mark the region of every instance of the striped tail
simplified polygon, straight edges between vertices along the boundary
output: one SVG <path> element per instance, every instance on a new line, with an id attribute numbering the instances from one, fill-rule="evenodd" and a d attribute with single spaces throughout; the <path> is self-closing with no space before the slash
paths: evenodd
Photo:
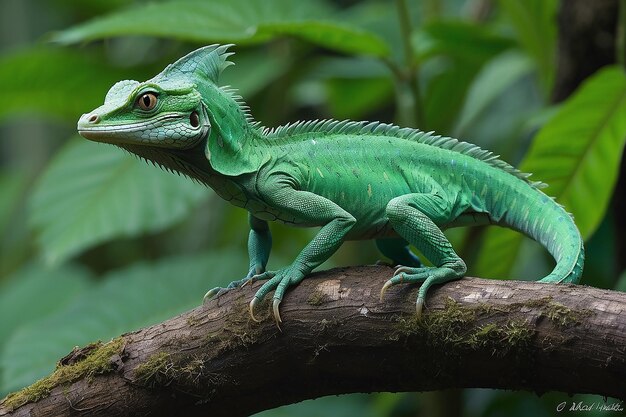
<path id="1" fill-rule="evenodd" d="M 539 190 L 535 189 L 533 194 L 524 204 L 523 213 L 507 213 L 504 217 L 505 223 L 542 244 L 556 260 L 556 266 L 550 274 L 540 280 L 540 282 L 567 283 L 579 283 L 582 274 L 584 263 L 584 250 L 582 238 L 570 214 L 559 204 Z"/>

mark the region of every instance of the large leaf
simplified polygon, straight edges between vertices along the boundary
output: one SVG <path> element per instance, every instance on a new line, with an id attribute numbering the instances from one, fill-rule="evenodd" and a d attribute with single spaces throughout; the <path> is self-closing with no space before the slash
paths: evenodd
<path id="1" fill-rule="evenodd" d="M 112 84 L 121 79 L 144 78 L 145 69 L 123 69 L 110 66 L 104 58 L 84 52 L 79 52 L 57 48 L 34 48 L 7 55 L 0 58 L 0 90 L 4 99 L 0 101 L 0 119 L 10 113 L 35 111 L 42 114 L 55 116 L 75 122 L 80 115 L 96 107 L 102 103 L 105 94 Z"/>
<path id="2" fill-rule="evenodd" d="M 412 38 L 412 44 L 418 61 L 422 63 L 421 73 L 426 81 L 426 87 L 423 99 L 425 120 L 422 129 L 435 131 L 442 134 L 449 134 L 453 123 L 461 107 L 468 89 L 481 67 L 491 59 L 513 45 L 511 40 L 504 38 L 481 26 L 460 22 L 433 22 L 416 32 Z"/>
<path id="3" fill-rule="evenodd" d="M 303 401 L 299 403 L 279 407 L 252 415 L 255 417 L 289 417 L 293 416 L 304 417 L 316 417 L 332 414 L 333 417 L 350 417 L 354 416 L 365 417 L 371 417 L 383 415 L 391 415 L 390 406 L 384 408 L 375 403 L 376 395 L 359 393 L 339 396 L 328 396 L 312 400 Z M 401 394 L 389 394 L 391 400 L 397 400 Z M 383 410 L 378 410 L 377 408 L 383 408 Z M 328 412 L 332 409 L 332 413 Z"/>
<path id="4" fill-rule="evenodd" d="M 5 171 L 0 171 L 0 195 L 2 195 L 2 199 L 0 199 L 0 231 L 4 231 L 6 226 L 10 219 L 13 211 L 15 211 L 25 187 L 26 181 L 26 175 L 21 172 L 10 173 Z"/>
<path id="5" fill-rule="evenodd" d="M 330 110 L 326 117 L 340 119 L 354 119 L 367 118 L 368 114 L 389 105 L 393 98 L 393 82 L 389 76 L 389 70 L 380 60 L 361 57 L 335 57 L 319 58 L 314 64 L 308 67 L 306 72 L 300 79 L 298 84 L 292 89 L 290 98 L 301 107 L 309 107 L 313 106 L 326 107 Z"/>
<path id="6" fill-rule="evenodd" d="M 8 340 L 3 354 L 0 358 L 0 365 L 4 370 L 0 386 L 2 391 L 19 389 L 53 370 L 58 359 L 69 352 L 75 345 L 84 345 L 97 340 L 107 340 L 125 332 L 156 323 L 199 305 L 207 289 L 224 284 L 243 275 L 246 262 L 247 255 L 230 251 L 221 251 L 213 253 L 165 259 L 155 264 L 141 264 L 106 275 L 101 284 L 91 289 L 62 310 L 20 329 Z M 26 303 L 11 312 L 13 316 L 19 316 L 30 305 Z"/>
<path id="7" fill-rule="evenodd" d="M 83 268 L 67 265 L 57 268 L 51 268 L 38 264 L 31 264 L 10 276 L 0 287 L 0 358 L 4 349 L 4 345 L 13 332 L 31 323 L 56 312 L 70 304 L 83 292 L 90 286 L 90 273 Z M 0 385 L 0 398 L 8 391 Z M 4 372 L 2 364 L 0 364 L 0 381 Z"/>
<path id="8" fill-rule="evenodd" d="M 31 264 L 11 275 L 0 287 L 0 348 L 14 330 L 33 320 L 37 320 L 66 305 L 89 286 L 90 273 L 86 269 L 70 265 L 64 265 L 60 267 L 52 268 L 39 264 Z"/>
<path id="9" fill-rule="evenodd" d="M 142 233 L 160 231 L 183 219 L 209 193 L 205 187 L 186 178 L 177 176 L 148 165 L 113 146 L 93 143 L 82 139 L 70 141 L 56 156 L 40 179 L 34 191 L 30 206 L 30 222 L 37 232 L 37 239 L 47 260 L 57 262 L 67 258 L 95 244 L 118 237 L 132 237 Z"/>
<path id="10" fill-rule="evenodd" d="M 31 246 L 31 237 L 26 224 L 26 217 L 23 210 L 29 186 L 29 175 L 26 169 L 19 167 L 17 165 L 10 170 L 0 170 L 0 283 L 9 274 L 21 265 L 23 261 L 30 256 Z"/>
<path id="11" fill-rule="evenodd" d="M 555 71 L 556 36 L 557 32 L 556 15 L 559 2 L 555 0 L 499 0 L 499 5 L 506 14 L 516 33 L 520 44 L 535 61 L 542 81 L 546 91 L 550 91 Z"/>
<path id="12" fill-rule="evenodd" d="M 467 138 L 471 128 L 485 117 L 491 108 L 492 104 L 504 96 L 508 99 L 517 98 L 522 94 L 507 94 L 513 86 L 530 73 L 532 65 L 527 56 L 518 52 L 507 52 L 495 58 L 486 65 L 471 85 L 455 128 L 455 137 Z M 502 127 L 497 125 L 497 132 L 494 136 L 502 136 Z"/>
<path id="13" fill-rule="evenodd" d="M 596 229 L 603 217 L 617 179 L 620 161 L 626 138 L 626 75 L 621 67 L 610 67 L 601 70 L 584 83 L 574 95 L 564 103 L 560 110 L 538 134 L 527 156 L 520 166 L 522 170 L 534 173 L 537 178 L 549 184 L 547 191 L 550 195 L 556 196 L 558 201 L 574 214 L 577 225 L 583 237 L 589 237 Z"/>
<path id="14" fill-rule="evenodd" d="M 554 197 L 572 213 L 583 238 L 588 238 L 596 229 L 604 215 L 616 181 L 621 157 L 626 139 L 626 76 L 620 67 L 608 67 L 598 72 L 584 83 L 563 105 L 537 135 L 520 168 L 524 171 L 535 173 L 534 177 L 549 184 L 546 193 Z M 516 258 L 521 239 L 519 235 L 509 231 L 494 228 L 489 230 L 476 269 L 481 276 L 503 277 L 513 264 L 509 261 Z"/>
<path id="15" fill-rule="evenodd" d="M 461 21 L 433 21 L 416 31 L 413 35 L 411 41 L 416 54 L 416 59 L 422 62 L 434 56 L 444 55 L 462 59 L 467 62 L 482 65 L 494 56 L 514 45 L 513 41 L 496 33 L 488 27 Z"/>
<path id="16" fill-rule="evenodd" d="M 209 2 L 198 0 L 181 0 L 158 3 L 143 3 L 87 22 L 59 33 L 53 38 L 59 42 L 70 43 L 119 36 L 138 35 L 163 37 L 198 42 L 232 42 L 240 44 L 250 44 L 263 42 L 280 35 L 291 35 L 328 48 L 345 52 L 384 56 L 389 53 L 389 48 L 385 42 L 375 34 L 339 21 L 332 21 L 330 9 L 325 2 L 308 0 L 295 2 L 290 0 L 221 0 Z"/>

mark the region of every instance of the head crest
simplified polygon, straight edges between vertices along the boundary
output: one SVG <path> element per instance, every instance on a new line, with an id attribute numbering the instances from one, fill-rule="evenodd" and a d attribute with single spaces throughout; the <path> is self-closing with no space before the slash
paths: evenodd
<path id="1" fill-rule="evenodd" d="M 188 54 L 169 65 L 157 76 L 152 80 L 157 81 L 164 77 L 171 77 L 177 75 L 189 75 L 194 74 L 210 81 L 215 84 L 217 84 L 219 76 L 224 69 L 234 64 L 226 59 L 235 53 L 226 51 L 233 44 L 221 45 L 214 44 L 200 48 Z"/>

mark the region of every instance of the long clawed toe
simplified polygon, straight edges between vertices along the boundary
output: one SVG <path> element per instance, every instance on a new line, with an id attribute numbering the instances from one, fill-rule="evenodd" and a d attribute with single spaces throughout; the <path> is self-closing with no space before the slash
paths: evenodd
<path id="1" fill-rule="evenodd" d="M 272 308 L 273 314 L 276 324 L 280 331 L 280 324 L 282 323 L 282 319 L 280 315 L 279 307 L 281 302 L 281 300 L 275 298 L 273 301 Z M 261 322 L 261 320 L 257 319 L 254 314 L 255 309 L 259 303 L 259 298 L 255 297 L 254 296 L 249 305 L 249 313 L 252 320 L 256 322 Z"/>
<path id="2" fill-rule="evenodd" d="M 255 295 L 251 301 L 249 305 L 249 313 L 252 320 L 256 322 L 261 322 L 261 320 L 258 320 L 254 315 L 254 311 L 259 301 L 259 300 Z"/>
<path id="3" fill-rule="evenodd" d="M 229 290 L 228 288 L 217 287 L 210 290 L 204 295 L 203 300 L 203 304 L 212 299 L 218 297 Z"/>
<path id="4" fill-rule="evenodd" d="M 279 306 L 282 300 L 275 298 L 274 297 L 272 306 L 274 318 L 277 325 L 280 328 L 279 324 L 283 322 L 280 315 Z"/>
<path id="5" fill-rule="evenodd" d="M 388 288 L 393 285 L 390 281 L 391 280 L 387 280 L 381 289 L 380 294 L 380 301 L 382 304 L 384 296 Z"/>
<path id="6" fill-rule="evenodd" d="M 411 274 L 416 268 L 406 266 L 398 265 L 395 268 L 395 270 L 393 276 L 397 276 L 398 274 L 405 273 Z"/>
<path id="7" fill-rule="evenodd" d="M 245 286 L 253 284 L 257 279 L 257 275 L 250 277 L 245 280 L 240 286 L 240 288 L 244 288 Z"/>
<path id="8" fill-rule="evenodd" d="M 424 298 L 420 297 L 418 297 L 416 301 L 416 316 L 419 320 L 421 318 L 423 310 L 424 302 Z"/>
<path id="9" fill-rule="evenodd" d="M 400 273 L 399 275 L 395 274 L 393 275 L 391 279 L 387 280 L 381 289 L 380 296 L 380 302 L 382 302 L 385 294 L 388 288 L 392 286 L 402 282 L 404 279 L 404 273 Z"/>

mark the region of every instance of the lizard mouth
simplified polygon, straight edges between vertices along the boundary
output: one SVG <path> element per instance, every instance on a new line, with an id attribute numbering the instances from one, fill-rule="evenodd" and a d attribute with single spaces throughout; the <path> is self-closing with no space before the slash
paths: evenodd
<path id="1" fill-rule="evenodd" d="M 78 132 L 84 137 L 91 140 L 95 140 L 102 138 L 110 137 L 125 133 L 147 132 L 154 129 L 161 127 L 168 121 L 182 118 L 184 114 L 178 113 L 174 113 L 172 114 L 162 115 L 146 121 L 132 123 L 112 125 L 91 125 L 90 122 L 85 122 L 83 117 L 79 120 L 77 128 Z"/>
<path id="2" fill-rule="evenodd" d="M 147 145 L 170 148 L 185 148 L 192 147 L 205 136 L 209 128 L 208 124 L 198 122 L 190 124 L 183 121 L 189 117 L 187 113 L 169 113 L 144 121 L 132 123 L 112 125 L 94 125 L 84 116 L 79 120 L 77 128 L 79 134 L 85 138 L 97 142 L 101 142 L 119 145 L 124 144 Z M 174 123 L 178 121 L 182 123 Z"/>

